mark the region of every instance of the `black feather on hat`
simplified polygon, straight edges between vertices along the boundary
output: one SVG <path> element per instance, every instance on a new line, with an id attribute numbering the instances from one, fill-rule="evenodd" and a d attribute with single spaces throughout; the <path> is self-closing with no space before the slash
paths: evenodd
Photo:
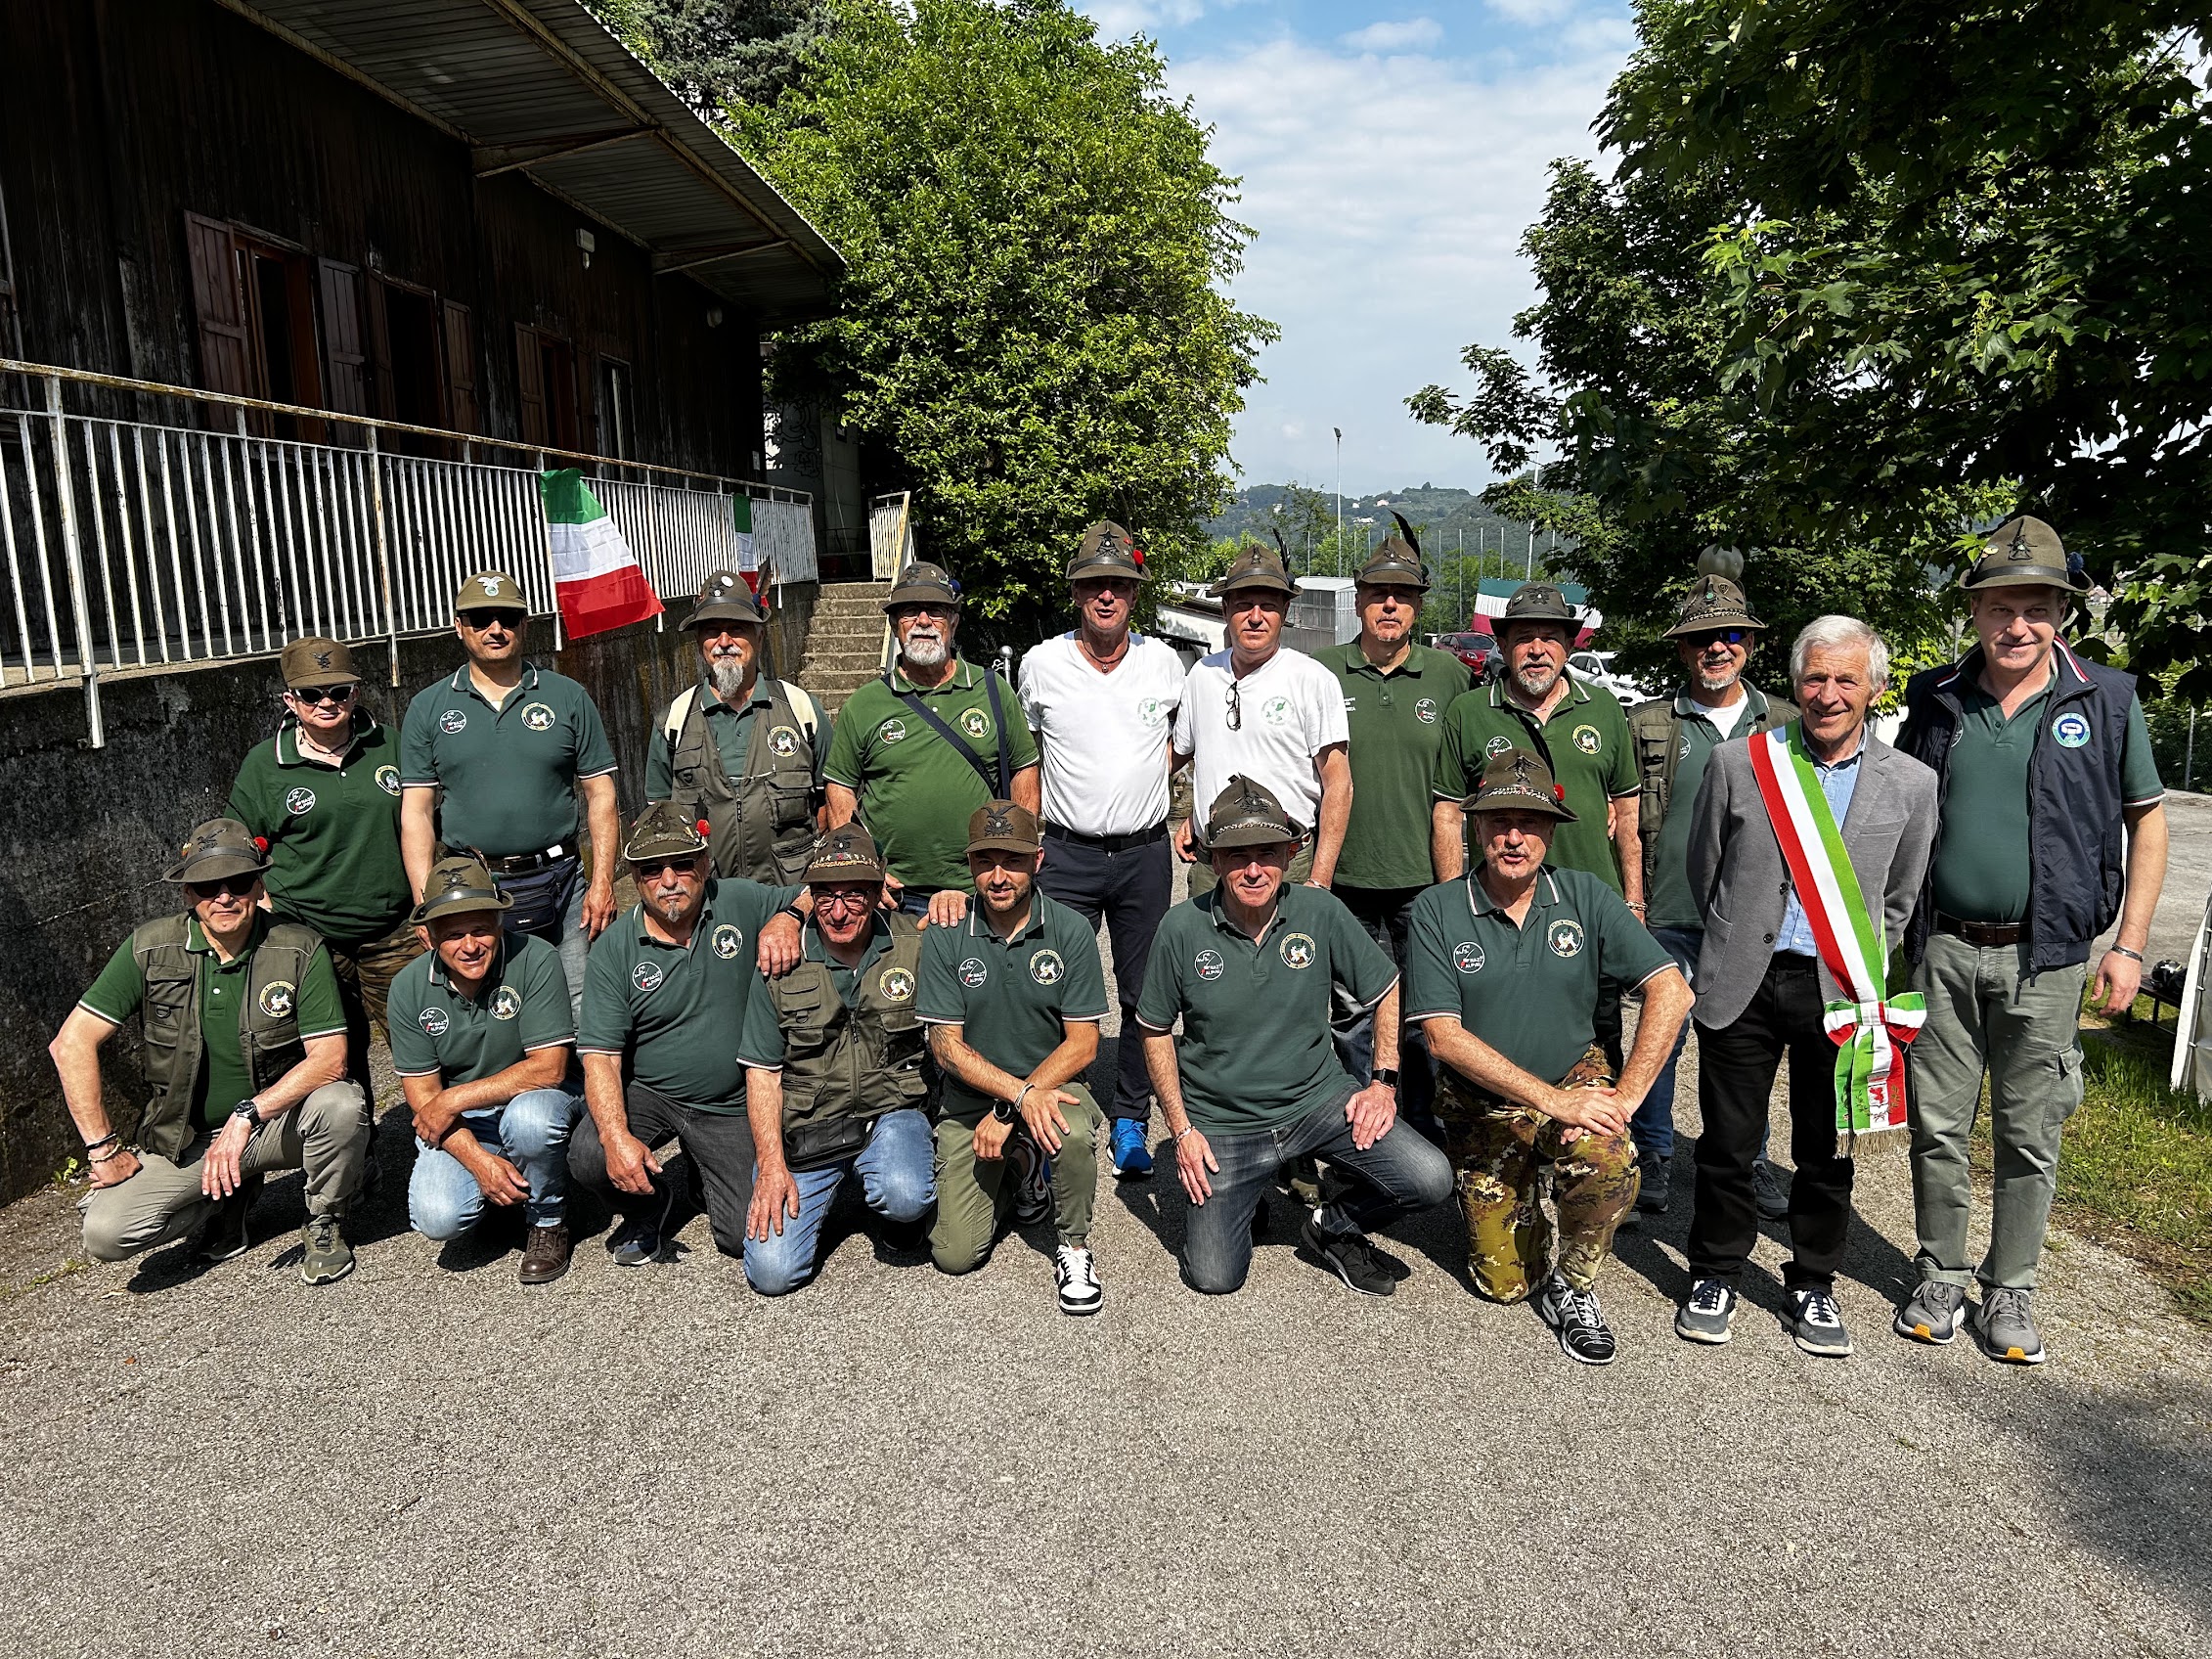
<path id="1" fill-rule="evenodd" d="M 1395 521 L 1403 538 L 1418 560 L 1421 554 L 1421 550 L 1417 535 L 1410 523 L 1402 514 L 1393 508 L 1392 516 Z"/>

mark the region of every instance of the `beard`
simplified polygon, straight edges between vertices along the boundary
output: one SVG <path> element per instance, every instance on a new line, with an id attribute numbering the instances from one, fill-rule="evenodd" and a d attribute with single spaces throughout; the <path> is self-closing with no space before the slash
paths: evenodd
<path id="1" fill-rule="evenodd" d="M 941 638 L 931 639 L 916 634 L 908 637 L 902 645 L 901 653 L 906 661 L 915 666 L 930 669 L 943 665 L 949 654 L 949 644 Z"/>
<path id="2" fill-rule="evenodd" d="M 1696 679 L 1701 690 L 1715 694 L 1725 692 L 1738 682 L 1741 670 L 1732 664 L 1717 671 L 1709 671 L 1701 663 L 1695 670 Z"/>
<path id="3" fill-rule="evenodd" d="M 1525 699 L 1531 702 L 1538 701 L 1547 696 L 1558 681 L 1562 670 L 1547 663 L 1532 667 L 1514 670 L 1512 677 L 1514 686 Z"/>
<path id="4" fill-rule="evenodd" d="M 727 702 L 744 694 L 749 664 L 735 655 L 715 654 L 708 659 L 707 666 L 711 685 L 719 697 Z"/>

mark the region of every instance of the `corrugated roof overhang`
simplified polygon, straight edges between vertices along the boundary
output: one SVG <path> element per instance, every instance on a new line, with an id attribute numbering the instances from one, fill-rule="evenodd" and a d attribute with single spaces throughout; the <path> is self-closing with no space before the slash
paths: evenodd
<path id="1" fill-rule="evenodd" d="M 216 0 L 471 146 L 478 176 L 519 171 L 592 219 L 649 250 L 658 271 L 681 272 L 774 327 L 826 315 L 843 259 L 812 225 L 576 0 Z"/>

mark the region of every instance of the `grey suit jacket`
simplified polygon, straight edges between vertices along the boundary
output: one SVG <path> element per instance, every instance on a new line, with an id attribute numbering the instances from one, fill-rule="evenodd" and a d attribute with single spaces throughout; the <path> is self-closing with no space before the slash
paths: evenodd
<path id="1" fill-rule="evenodd" d="M 1748 1007 L 1771 964 L 1792 883 L 1751 769 L 1747 737 L 1720 744 L 1709 759 L 1696 802 L 1687 859 L 1691 890 L 1705 922 L 1697 977 L 1696 1023 L 1715 1030 L 1735 1022 Z M 1845 848 L 1869 908 L 1880 904 L 1892 953 L 1901 945 L 1931 853 L 1937 827 L 1937 781 L 1931 769 L 1876 739 L 1869 727 L 1854 794 L 1840 830 Z M 1844 996 L 1823 964 L 1819 971 L 1823 997 L 1834 1001 Z"/>

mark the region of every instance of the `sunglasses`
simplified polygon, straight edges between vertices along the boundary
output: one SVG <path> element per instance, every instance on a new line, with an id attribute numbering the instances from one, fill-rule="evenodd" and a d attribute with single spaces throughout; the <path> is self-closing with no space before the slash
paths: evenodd
<path id="1" fill-rule="evenodd" d="M 1700 650 L 1716 642 L 1732 646 L 1745 644 L 1753 638 L 1750 629 L 1731 628 L 1710 631 L 1691 638 L 1689 643 Z"/>
<path id="2" fill-rule="evenodd" d="M 696 855 L 656 859 L 633 863 L 634 875 L 641 881 L 651 880 L 672 870 L 687 875 L 693 872 Z"/>
<path id="3" fill-rule="evenodd" d="M 1227 704 L 1227 726 L 1230 731 L 1241 731 L 1241 696 L 1239 681 L 1232 679 L 1228 688 Z"/>
<path id="4" fill-rule="evenodd" d="M 464 627 L 476 632 L 486 632 L 496 624 L 511 632 L 515 626 L 515 617 L 513 612 L 502 609 L 471 608 L 458 612 L 458 619 Z"/>
<path id="5" fill-rule="evenodd" d="M 220 896 L 250 897 L 254 887 L 260 878 L 258 874 L 244 874 L 219 878 L 206 882 L 186 882 L 187 890 L 197 901 L 212 900 Z"/>
<path id="6" fill-rule="evenodd" d="M 328 703 L 343 704 L 351 700 L 359 689 L 357 685 L 345 685 L 291 688 L 289 694 L 293 699 L 301 703 L 316 706 Z"/>
<path id="7" fill-rule="evenodd" d="M 891 612 L 894 622 L 910 619 L 950 620 L 958 614 L 958 607 L 944 604 L 927 603 L 902 605 Z"/>

